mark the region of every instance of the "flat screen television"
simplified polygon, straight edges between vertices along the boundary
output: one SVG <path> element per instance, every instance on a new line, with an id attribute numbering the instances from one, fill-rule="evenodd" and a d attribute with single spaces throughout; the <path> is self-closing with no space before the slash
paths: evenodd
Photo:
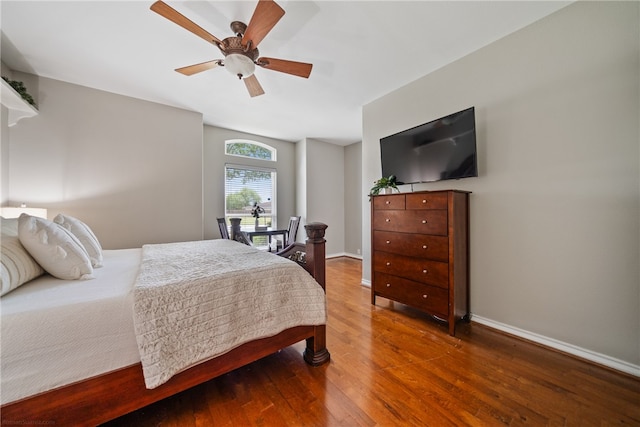
<path id="1" fill-rule="evenodd" d="M 382 176 L 387 177 L 395 174 L 397 183 L 409 184 L 429 182 L 478 176 L 476 144 L 475 119 L 475 113 L 474 106 L 466 109 L 395 134 L 380 139 L 382 171 Z"/>

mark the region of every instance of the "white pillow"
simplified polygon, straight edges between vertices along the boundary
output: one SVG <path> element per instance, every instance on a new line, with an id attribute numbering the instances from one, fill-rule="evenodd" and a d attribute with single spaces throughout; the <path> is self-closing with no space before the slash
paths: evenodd
<path id="1" fill-rule="evenodd" d="M 20 241 L 38 263 L 49 273 L 57 278 L 69 280 L 80 279 L 88 279 L 92 278 L 93 269 L 88 254 L 77 238 L 62 226 L 42 218 L 22 214 L 18 220 L 18 234 Z"/>
<path id="2" fill-rule="evenodd" d="M 90 228 L 85 223 L 78 219 L 64 214 L 59 214 L 52 220 L 56 223 L 67 229 L 69 231 L 76 237 L 84 247 L 88 254 L 92 265 L 95 268 L 102 267 L 103 263 L 103 259 L 102 248 L 97 238 Z"/>
<path id="3" fill-rule="evenodd" d="M 18 218 L 9 219 L 1 218 L 2 232 L 0 237 L 1 249 L 1 275 L 0 296 L 4 295 L 25 283 L 43 274 L 44 270 L 42 268 L 27 251 L 20 242 L 18 236 Z"/>

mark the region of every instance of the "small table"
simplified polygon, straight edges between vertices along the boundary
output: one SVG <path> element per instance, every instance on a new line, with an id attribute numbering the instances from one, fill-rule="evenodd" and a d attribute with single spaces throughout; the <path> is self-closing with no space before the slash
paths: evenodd
<path id="1" fill-rule="evenodd" d="M 253 243 L 253 238 L 256 236 L 268 236 L 269 250 L 271 252 L 271 246 L 272 236 L 277 235 L 283 235 L 283 246 L 287 240 L 287 236 L 288 230 L 286 229 L 273 229 L 267 228 L 269 229 L 249 232 L 245 232 Z"/>

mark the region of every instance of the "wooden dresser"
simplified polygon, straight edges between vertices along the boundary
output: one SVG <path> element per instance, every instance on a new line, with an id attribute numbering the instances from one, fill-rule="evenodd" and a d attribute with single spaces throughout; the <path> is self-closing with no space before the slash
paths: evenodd
<path id="1" fill-rule="evenodd" d="M 469 193 L 455 190 L 419 192 L 372 196 L 372 275 L 371 298 L 374 305 L 377 295 L 421 309 L 439 320 L 448 322 L 450 336 L 455 334 L 456 321 L 463 319 L 469 321 Z"/>

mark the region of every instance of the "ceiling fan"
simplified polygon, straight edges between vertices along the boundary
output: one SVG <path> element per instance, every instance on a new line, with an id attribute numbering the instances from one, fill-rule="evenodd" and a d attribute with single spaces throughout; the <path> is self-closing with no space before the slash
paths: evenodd
<path id="1" fill-rule="evenodd" d="M 176 71 L 188 76 L 223 65 L 227 70 L 245 82 L 246 86 L 251 97 L 262 95 L 264 91 L 257 79 L 254 72 L 256 66 L 305 78 L 309 77 L 312 68 L 312 64 L 266 57 L 259 57 L 258 45 L 286 12 L 272 0 L 259 0 L 248 25 L 238 21 L 233 21 L 230 25 L 231 29 L 235 35 L 221 40 L 211 34 L 162 1 L 158 0 L 151 6 L 151 10 L 175 23 L 219 48 L 225 59 L 217 59 L 176 69 Z"/>

